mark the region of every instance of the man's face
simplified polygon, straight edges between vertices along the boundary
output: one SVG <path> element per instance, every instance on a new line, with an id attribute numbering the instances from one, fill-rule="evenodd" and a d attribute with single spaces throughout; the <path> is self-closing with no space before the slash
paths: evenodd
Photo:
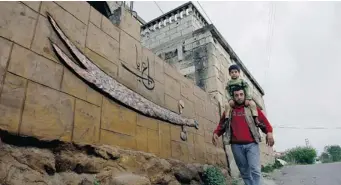
<path id="1" fill-rule="evenodd" d="M 232 79 L 237 79 L 239 76 L 239 71 L 235 69 L 234 69 L 229 72 L 229 73 Z"/>
<path id="2" fill-rule="evenodd" d="M 240 91 L 234 91 L 234 100 L 237 104 L 241 105 L 244 104 L 245 99 L 245 95 L 243 90 L 238 90 Z"/>

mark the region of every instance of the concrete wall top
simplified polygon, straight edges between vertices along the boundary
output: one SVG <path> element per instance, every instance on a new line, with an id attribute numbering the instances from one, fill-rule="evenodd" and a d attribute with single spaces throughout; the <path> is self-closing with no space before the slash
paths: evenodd
<path id="1" fill-rule="evenodd" d="M 143 35 L 147 33 L 152 31 L 156 31 L 160 29 L 168 24 L 179 21 L 185 17 L 191 15 L 195 15 L 195 17 L 203 26 L 208 25 L 208 23 L 204 16 L 202 16 L 200 12 L 192 2 L 188 2 L 154 19 L 143 25 L 141 34 Z"/>

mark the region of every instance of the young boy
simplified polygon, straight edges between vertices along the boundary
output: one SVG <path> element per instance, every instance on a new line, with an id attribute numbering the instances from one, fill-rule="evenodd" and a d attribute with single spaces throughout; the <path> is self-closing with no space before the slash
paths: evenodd
<path id="1" fill-rule="evenodd" d="M 240 68 L 236 65 L 231 65 L 228 70 L 229 70 L 229 75 L 231 76 L 231 80 L 228 81 L 227 84 L 226 88 L 227 92 L 227 97 L 228 103 L 225 104 L 225 110 L 226 114 L 225 118 L 229 120 L 229 113 L 234 106 L 235 104 L 233 98 L 233 89 L 238 86 L 241 86 L 244 90 L 246 99 L 245 102 L 245 106 L 249 106 L 250 108 L 255 121 L 256 125 L 259 125 L 260 123 L 258 119 L 258 113 L 256 104 L 252 99 L 250 89 L 247 83 L 241 78 L 240 77 Z"/>

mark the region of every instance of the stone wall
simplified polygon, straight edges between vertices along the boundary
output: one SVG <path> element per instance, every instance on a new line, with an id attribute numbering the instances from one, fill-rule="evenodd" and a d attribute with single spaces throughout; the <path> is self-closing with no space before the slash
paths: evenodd
<path id="1" fill-rule="evenodd" d="M 212 132 L 218 122 L 219 116 L 217 103 L 211 99 L 209 95 L 180 74 L 173 68 L 147 49 L 141 46 L 139 24 L 127 11 L 123 10 L 121 22 L 116 26 L 85 2 L 0 2 L 0 81 L 1 86 L 0 109 L 0 129 L 8 131 L 15 134 L 31 136 L 44 140 L 52 140 L 56 139 L 68 142 L 112 145 L 127 149 L 153 153 L 163 158 L 172 158 L 187 162 L 194 162 L 214 164 L 226 166 L 226 160 L 221 141 L 218 147 L 214 147 L 211 143 Z M 49 39 L 66 51 L 65 47 L 52 28 L 47 19 L 46 12 L 50 13 L 73 43 L 78 47 L 95 63 L 106 73 L 132 90 L 157 104 L 173 111 L 179 113 L 178 105 L 179 99 L 184 102 L 183 116 L 196 119 L 199 123 L 199 129 L 188 128 L 187 141 L 181 141 L 180 136 L 181 128 L 172 124 L 146 117 L 122 106 L 110 100 L 87 85 L 60 62 L 52 49 Z M 150 75 L 155 81 L 155 89 L 147 90 L 136 76 L 124 69 L 121 64 L 125 65 L 138 74 L 137 63 L 147 62 L 148 59 L 150 66 Z"/>

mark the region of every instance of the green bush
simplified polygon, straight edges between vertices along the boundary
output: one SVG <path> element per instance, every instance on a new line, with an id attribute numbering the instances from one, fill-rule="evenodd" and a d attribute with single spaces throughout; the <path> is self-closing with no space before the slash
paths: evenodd
<path id="1" fill-rule="evenodd" d="M 323 163 L 329 163 L 333 162 L 330 155 L 326 152 L 324 152 L 320 155 L 319 160 Z"/>
<path id="2" fill-rule="evenodd" d="M 338 145 L 331 145 L 329 146 L 325 146 L 324 150 L 325 151 L 321 154 L 320 159 L 322 162 L 323 163 L 333 162 L 337 162 L 341 161 L 341 147 Z"/>
<path id="3" fill-rule="evenodd" d="M 316 149 L 315 149 L 311 147 L 297 147 L 287 151 L 285 156 L 281 158 L 289 163 L 298 164 L 314 164 L 315 160 L 315 159 L 317 156 L 317 154 Z"/>
<path id="4" fill-rule="evenodd" d="M 283 166 L 280 162 L 276 160 L 274 164 L 273 163 L 273 168 L 276 169 L 282 168 Z"/>
<path id="5" fill-rule="evenodd" d="M 267 173 L 269 173 L 276 169 L 279 169 L 284 166 L 280 163 L 280 162 L 276 160 L 274 164 L 269 164 L 261 168 L 261 171 Z"/>
<path id="6" fill-rule="evenodd" d="M 94 180 L 93 185 L 100 185 L 100 183 L 95 176 Z"/>
<path id="7" fill-rule="evenodd" d="M 274 169 L 272 165 L 265 165 L 267 166 L 262 166 L 261 171 L 267 173 L 269 173 L 273 171 Z"/>
<path id="8" fill-rule="evenodd" d="M 204 172 L 204 181 L 205 185 L 227 185 L 225 179 L 225 178 L 221 171 L 216 167 L 208 167 Z"/>
<path id="9" fill-rule="evenodd" d="M 233 179 L 231 183 L 231 185 L 239 185 L 243 184 L 242 180 L 240 179 Z"/>

